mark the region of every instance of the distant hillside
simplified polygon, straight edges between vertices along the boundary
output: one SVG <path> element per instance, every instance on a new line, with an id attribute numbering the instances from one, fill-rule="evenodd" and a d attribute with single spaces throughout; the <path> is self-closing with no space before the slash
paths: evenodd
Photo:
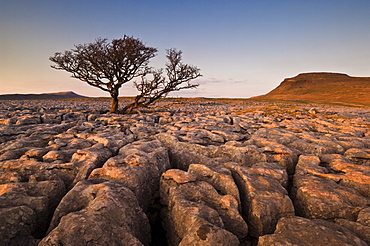
<path id="1" fill-rule="evenodd" d="M 67 92 L 52 93 L 34 94 L 12 94 L 0 95 L 0 100 L 27 100 L 46 99 L 68 99 L 79 98 L 83 98 L 86 96 L 82 96 L 75 93 L 71 91 Z"/>
<path id="2" fill-rule="evenodd" d="M 370 104 L 370 77 L 352 77 L 345 74 L 335 73 L 302 73 L 295 77 L 286 79 L 275 89 L 265 95 L 255 97 L 255 99 L 271 99 L 294 100 L 302 100 L 324 102 L 343 102 Z"/>

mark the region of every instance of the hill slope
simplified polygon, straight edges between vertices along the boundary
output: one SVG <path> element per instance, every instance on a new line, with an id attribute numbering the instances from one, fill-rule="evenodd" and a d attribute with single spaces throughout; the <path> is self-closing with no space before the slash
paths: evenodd
<path id="1" fill-rule="evenodd" d="M 46 99 L 68 99 L 79 98 L 83 98 L 86 96 L 82 96 L 75 93 L 71 91 L 67 91 L 69 92 L 50 93 L 36 94 L 12 94 L 0 95 L 0 100 L 27 100 Z"/>
<path id="2" fill-rule="evenodd" d="M 286 79 L 275 89 L 265 95 L 254 97 L 257 99 L 271 99 L 294 100 L 302 100 L 324 102 L 348 102 L 370 104 L 370 77 L 352 77 L 345 74 L 335 73 L 302 73 L 295 77 Z"/>

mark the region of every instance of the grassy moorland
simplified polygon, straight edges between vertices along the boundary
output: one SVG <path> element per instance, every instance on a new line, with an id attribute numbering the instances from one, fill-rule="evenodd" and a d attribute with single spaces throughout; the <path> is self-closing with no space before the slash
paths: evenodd
<path id="1" fill-rule="evenodd" d="M 278 101 L 281 102 L 289 102 L 308 103 L 313 102 L 324 103 L 334 105 L 353 106 L 357 107 L 368 106 L 370 105 L 370 77 L 352 77 L 345 74 L 331 73 L 304 73 L 292 78 L 287 78 L 275 89 L 265 95 L 252 98 L 254 100 L 270 102 Z"/>

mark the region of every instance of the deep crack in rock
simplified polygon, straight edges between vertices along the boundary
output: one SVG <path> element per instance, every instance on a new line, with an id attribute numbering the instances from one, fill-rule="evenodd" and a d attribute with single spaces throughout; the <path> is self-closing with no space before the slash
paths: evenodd
<path id="1" fill-rule="evenodd" d="M 123 245 L 269 245 L 273 242 L 287 244 L 294 238 L 296 244 L 303 245 L 308 238 L 318 243 L 329 239 L 339 245 L 349 242 L 359 245 L 369 244 L 370 214 L 366 212 L 370 204 L 370 130 L 368 109 L 336 107 L 319 105 L 298 105 L 248 102 L 240 100 L 223 100 L 219 102 L 196 99 L 173 104 L 170 112 L 160 110 L 128 115 L 113 115 L 105 111 L 105 101 L 88 99 L 77 101 L 24 101 L 20 107 L 16 101 L 0 101 L 0 240 L 5 245 L 27 244 L 32 245 L 76 244 Z M 297 232 L 292 238 L 284 228 L 293 228 Z M 331 228 L 341 231 L 341 235 L 333 233 Z"/>

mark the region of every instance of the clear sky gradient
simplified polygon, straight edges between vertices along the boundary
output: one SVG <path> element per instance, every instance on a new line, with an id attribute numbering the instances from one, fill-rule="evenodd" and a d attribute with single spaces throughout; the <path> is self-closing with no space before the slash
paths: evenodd
<path id="1" fill-rule="evenodd" d="M 50 68 L 51 63 L 48 58 L 56 52 L 72 49 L 76 44 L 93 42 L 97 37 L 108 38 L 121 38 L 125 34 L 139 38 L 149 46 L 158 47 L 158 55 L 150 64 L 158 68 L 164 66 L 165 49 L 174 47 L 183 51 L 184 62 L 198 66 L 204 76 L 197 80 L 201 84 L 198 89 L 185 91 L 172 95 L 196 97 L 251 97 L 267 93 L 276 87 L 284 78 L 291 77 L 303 72 L 340 72 L 355 76 L 363 76 L 370 77 L 370 0 L 189 0 L 185 1 L 167 0 L 100 0 L 0 0 L 0 94 L 19 93 L 36 93 L 70 91 L 89 96 L 109 96 L 107 93 L 71 77 L 67 72 Z M 136 95 L 131 83 L 122 87 L 120 95 Z"/>

